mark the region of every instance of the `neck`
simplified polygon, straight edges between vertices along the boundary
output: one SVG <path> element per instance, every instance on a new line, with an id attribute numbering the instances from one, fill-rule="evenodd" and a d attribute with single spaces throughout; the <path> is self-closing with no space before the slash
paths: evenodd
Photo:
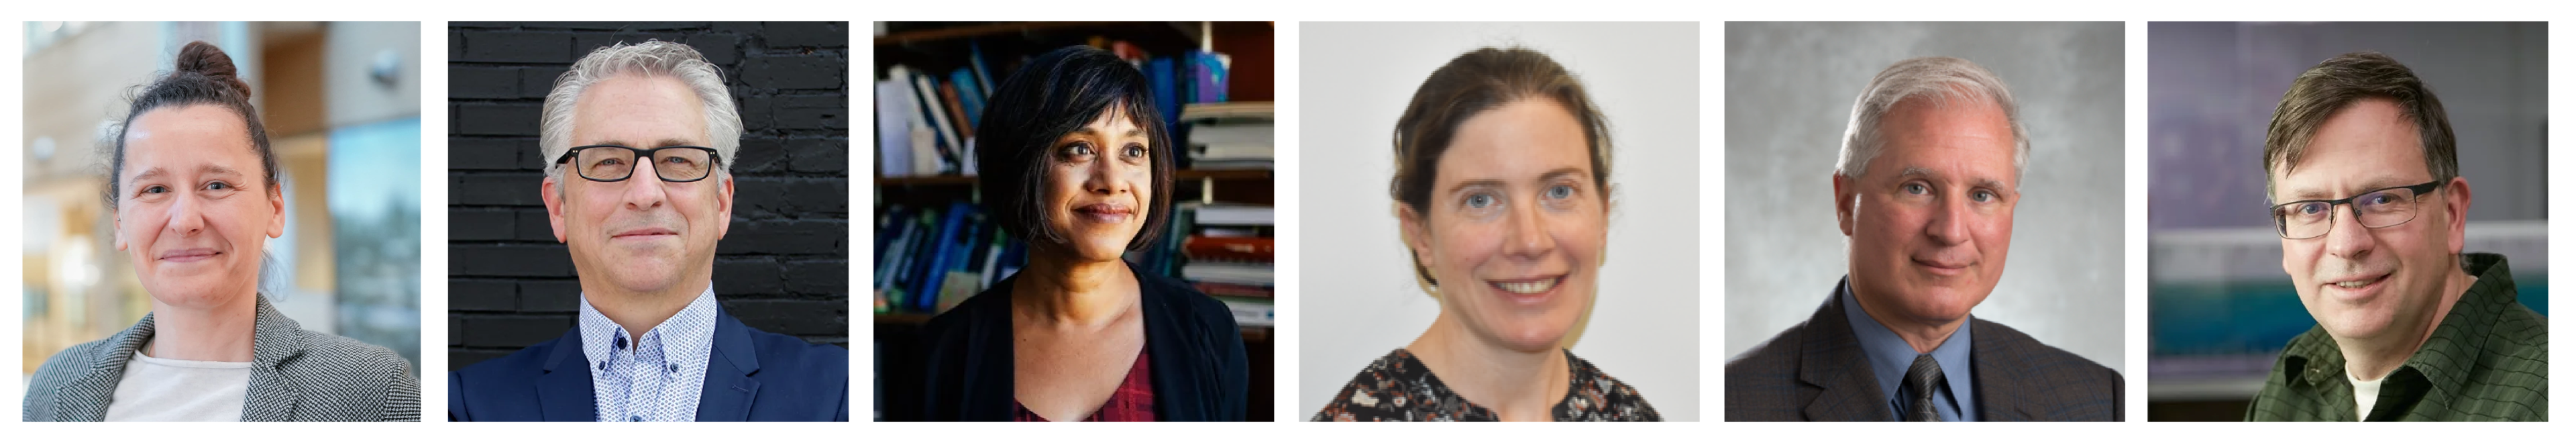
<path id="1" fill-rule="evenodd" d="M 2417 320 L 2423 324 L 2420 330 L 2407 334 L 2383 334 L 2390 336 L 2379 338 L 2334 338 L 2345 357 L 2348 375 L 2364 381 L 2379 380 L 2402 365 L 2418 351 L 2476 279 L 2455 267 L 2445 279 L 2438 305 Z"/>
<path id="2" fill-rule="evenodd" d="M 693 284 L 678 284 L 662 290 L 641 292 L 607 288 L 613 285 L 593 285 L 584 281 L 584 299 L 603 315 L 631 334 L 640 336 L 676 314 L 694 301 L 696 297 L 709 289 L 712 281 L 700 280 Z"/>
<path id="3" fill-rule="evenodd" d="M 1084 260 L 1069 254 L 1033 250 L 1027 267 L 1016 274 L 1011 296 L 1017 316 L 1044 324 L 1085 327 L 1104 327 L 1138 305 L 1140 298 L 1140 284 L 1124 260 L 1114 259 L 1102 261 Z"/>
<path id="4" fill-rule="evenodd" d="M 1448 386 L 1470 402 L 1490 409 L 1504 421 L 1551 421 L 1553 407 L 1562 400 L 1570 382 L 1569 365 L 1562 349 L 1554 347 L 1534 352 L 1515 350 L 1468 330 L 1463 323 L 1444 310 L 1429 329 L 1406 347 Z"/>
<path id="5" fill-rule="evenodd" d="M 181 306 L 166 304 L 156 299 L 152 303 L 156 330 L 144 351 L 145 355 L 165 359 L 224 362 L 253 362 L 257 312 L 256 289 L 249 289 L 217 306 Z"/>
<path id="6" fill-rule="evenodd" d="M 1966 324 L 1968 317 L 1964 316 L 1944 322 L 1930 321 L 1895 315 L 1892 307 L 1882 307 L 1873 305 L 1870 298 L 1853 292 L 1853 298 L 1860 306 L 1864 315 L 1891 331 L 1905 342 L 1918 354 L 1927 354 L 1938 348 L 1961 327 Z"/>

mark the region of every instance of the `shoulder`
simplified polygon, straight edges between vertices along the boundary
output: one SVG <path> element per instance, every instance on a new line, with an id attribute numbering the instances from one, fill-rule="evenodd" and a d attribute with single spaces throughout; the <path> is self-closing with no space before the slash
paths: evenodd
<path id="1" fill-rule="evenodd" d="M 300 330 L 305 336 L 304 356 L 287 364 L 287 370 L 294 371 L 373 376 L 408 376 L 411 364 L 400 355 L 388 348 L 340 336 L 307 330 Z"/>
<path id="2" fill-rule="evenodd" d="M 1232 311 L 1222 302 L 1199 291 L 1187 283 L 1167 276 L 1148 274 L 1139 272 L 1140 291 L 1146 299 L 1173 308 L 1173 312 L 1184 314 L 1194 320 L 1209 323 L 1222 323 L 1228 330 L 1235 326 Z"/>
<path id="3" fill-rule="evenodd" d="M 726 323 L 741 326 L 757 351 L 764 372 L 779 369 L 784 369 L 796 374 L 838 374 L 827 379 L 846 381 L 846 374 L 849 363 L 849 350 L 837 345 L 811 343 L 797 337 L 764 331 L 744 325 L 728 317 Z"/>
<path id="4" fill-rule="evenodd" d="M 1604 421 L 1627 422 L 1639 421 L 1656 422 L 1662 421 L 1660 415 L 1637 390 L 1603 371 L 1588 361 L 1574 355 L 1569 350 L 1566 355 L 1574 369 L 1574 396 L 1566 400 L 1560 407 L 1569 410 L 1572 421 Z"/>
<path id="5" fill-rule="evenodd" d="M 1739 392 L 1737 388 L 1752 388 L 1754 384 L 1777 382 L 1795 377 L 1801 353 L 1801 346 L 1810 324 L 1800 323 L 1789 328 L 1748 350 L 1731 358 L 1725 365 L 1726 379 L 1730 393 Z"/>
<path id="6" fill-rule="evenodd" d="M 1434 391 L 1444 391 L 1431 381 L 1429 372 L 1404 349 L 1399 348 L 1365 366 L 1312 417 L 1309 421 L 1411 421 L 1432 419 L 1409 413 L 1415 409 L 1429 406 L 1423 401 L 1436 396 Z"/>
<path id="7" fill-rule="evenodd" d="M 578 342 L 568 334 L 523 348 L 504 356 L 476 363 L 450 373 L 450 393 L 463 393 L 486 389 L 499 389 L 503 386 L 529 386 L 534 384 L 541 374 L 545 361 L 560 346 L 578 346 Z"/>
<path id="8" fill-rule="evenodd" d="M 2072 386 L 2095 385 L 2115 390 L 2122 382 L 2122 376 L 2116 371 L 2086 358 L 2041 342 L 2018 330 L 1998 323 L 1972 317 L 1977 343 L 1993 349 L 1974 349 L 1982 359 L 1991 356 L 2023 369 L 2025 374 L 2040 377 L 2029 382 L 2047 386 Z"/>
<path id="9" fill-rule="evenodd" d="M 1011 284 L 1016 278 L 1006 278 L 987 289 L 969 297 L 947 311 L 937 314 L 924 324 L 919 331 L 923 340 L 933 345 L 964 344 L 968 332 L 976 328 L 995 326 L 984 324 L 990 318 L 999 318 L 1007 320 Z"/>
<path id="10" fill-rule="evenodd" d="M 40 390 L 47 390 L 64 385 L 89 371 L 100 363 L 102 350 L 112 345 L 109 338 L 79 344 L 57 352 L 45 360 L 36 373 L 31 376 L 28 387 L 28 394 L 33 395 Z"/>

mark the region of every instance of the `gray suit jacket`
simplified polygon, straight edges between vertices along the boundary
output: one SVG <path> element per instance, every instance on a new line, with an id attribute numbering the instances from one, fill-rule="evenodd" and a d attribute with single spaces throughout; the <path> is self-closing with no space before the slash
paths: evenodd
<path id="1" fill-rule="evenodd" d="M 389 349 L 338 336 L 303 330 L 299 324 L 279 313 L 262 294 L 256 302 L 253 372 L 249 379 L 241 421 L 420 421 L 420 387 L 407 361 Z M 106 339 L 73 346 L 50 357 L 31 379 L 24 403 L 24 421 L 102 421 L 131 356 L 154 335 L 154 319 L 148 314 L 135 325 Z"/>
<path id="2" fill-rule="evenodd" d="M 1734 358 L 1726 366 L 1726 421 L 1893 421 L 1894 417 L 1844 313 L 1839 298 L 1830 296 L 1809 320 Z M 2010 327 L 1971 317 L 1972 349 L 1977 406 L 1982 421 L 2123 421 L 2125 398 L 2123 377 L 2111 369 L 2038 341 Z"/>

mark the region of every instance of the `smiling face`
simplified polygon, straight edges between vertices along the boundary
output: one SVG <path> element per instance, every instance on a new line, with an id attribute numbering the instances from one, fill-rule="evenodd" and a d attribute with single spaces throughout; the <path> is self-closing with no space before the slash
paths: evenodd
<path id="1" fill-rule="evenodd" d="M 1044 216 L 1048 229 L 1063 236 L 1065 249 L 1084 262 L 1118 260 L 1146 222 L 1145 208 L 1153 201 L 1153 148 L 1149 133 L 1124 113 L 1125 105 L 1115 102 L 1085 126 L 1058 138 L 1046 154 Z"/>
<path id="2" fill-rule="evenodd" d="M 1408 247 L 1436 281 L 1444 316 L 1456 318 L 1477 336 L 1520 352 L 1552 350 L 1580 320 L 1593 299 L 1607 234 L 1607 190 L 1597 187 L 1583 127 L 1567 109 L 1547 99 L 1521 99 L 1464 120 L 1437 165 L 1427 214 L 1398 203 Z"/>
<path id="3" fill-rule="evenodd" d="M 2413 219 L 2398 225 L 2367 229 L 2358 223 L 2347 205 L 2336 205 L 2332 229 L 2319 238 L 2282 240 L 2284 270 L 2291 276 L 2303 305 L 2329 334 L 2344 339 L 2403 338 L 2388 334 L 2421 334 L 2428 331 L 2443 298 L 2444 278 L 2459 271 L 2452 256 L 2462 250 L 2467 200 L 2465 179 L 2454 178 L 2440 188 L 2415 198 Z M 2270 171 L 2275 184 L 2273 202 L 2344 198 L 2375 189 L 2420 184 L 2431 180 L 2416 127 L 2388 100 L 2370 99 L 2355 102 L 2321 123 L 2292 172 Z"/>
<path id="4" fill-rule="evenodd" d="M 283 195 L 266 183 L 261 158 L 252 144 L 242 117 L 225 108 L 211 105 L 187 105 L 150 110 L 132 120 L 126 132 L 124 160 L 117 195 L 115 248 L 127 252 L 147 293 L 163 305 L 202 307 L 223 306 L 256 291 L 264 240 L 284 234 Z"/>
<path id="5" fill-rule="evenodd" d="M 1921 98 L 1903 100 L 1883 115 L 1880 128 L 1885 146 L 1856 177 L 1835 176 L 1836 208 L 1841 230 L 1848 237 L 1850 285 L 1873 318 L 1894 325 L 1945 325 L 1961 320 L 1990 294 L 2002 275 L 2010 242 L 2018 176 L 2013 160 L 2016 147 L 2010 124 L 1999 107 L 1978 100 L 1950 100 L 1945 108 Z"/>
<path id="6" fill-rule="evenodd" d="M 717 242 L 728 231 L 733 200 L 733 178 L 720 170 L 710 179 L 678 183 L 661 181 L 650 162 L 638 162 L 631 176 L 623 181 L 601 182 L 583 178 L 570 168 L 544 182 L 543 194 L 557 240 L 567 243 L 586 293 L 644 293 L 699 290 L 710 279 Z M 575 103 L 572 146 L 616 145 L 647 149 L 675 145 L 710 146 L 701 102 L 690 88 L 674 77 L 631 75 L 615 76 L 592 84 Z"/>

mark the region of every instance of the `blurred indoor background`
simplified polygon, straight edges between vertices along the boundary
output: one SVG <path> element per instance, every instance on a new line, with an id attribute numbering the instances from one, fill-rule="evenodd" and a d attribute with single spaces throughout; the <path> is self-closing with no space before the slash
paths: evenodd
<path id="1" fill-rule="evenodd" d="M 28 22 L 24 28 L 24 246 L 22 381 L 58 350 L 111 335 L 129 327 L 152 308 L 126 257 L 112 247 L 113 225 L 103 201 L 108 141 L 127 108 L 127 98 L 171 67 L 178 49 L 200 39 L 224 48 L 252 88 L 254 104 L 263 115 L 278 162 L 288 213 L 285 235 L 266 244 L 284 269 L 268 270 L 276 306 L 307 329 L 344 336 L 393 349 L 420 367 L 420 28 L 415 22 Z"/>
<path id="2" fill-rule="evenodd" d="M 2475 189 L 2464 250 L 2506 255 L 2523 304 L 2547 315 L 2546 196 L 2547 76 L 2546 25 L 2541 23 L 2151 23 L 2149 28 L 2150 114 L 2149 419 L 2155 421 L 2242 420 L 2245 407 L 2290 339 L 2315 325 L 2281 266 L 2281 243 L 2267 217 L 2261 154 L 2269 118 L 2294 77 L 2321 61 L 2350 51 L 2379 50 L 2411 68 L 2441 100 L 2456 135 L 2460 173 Z"/>

